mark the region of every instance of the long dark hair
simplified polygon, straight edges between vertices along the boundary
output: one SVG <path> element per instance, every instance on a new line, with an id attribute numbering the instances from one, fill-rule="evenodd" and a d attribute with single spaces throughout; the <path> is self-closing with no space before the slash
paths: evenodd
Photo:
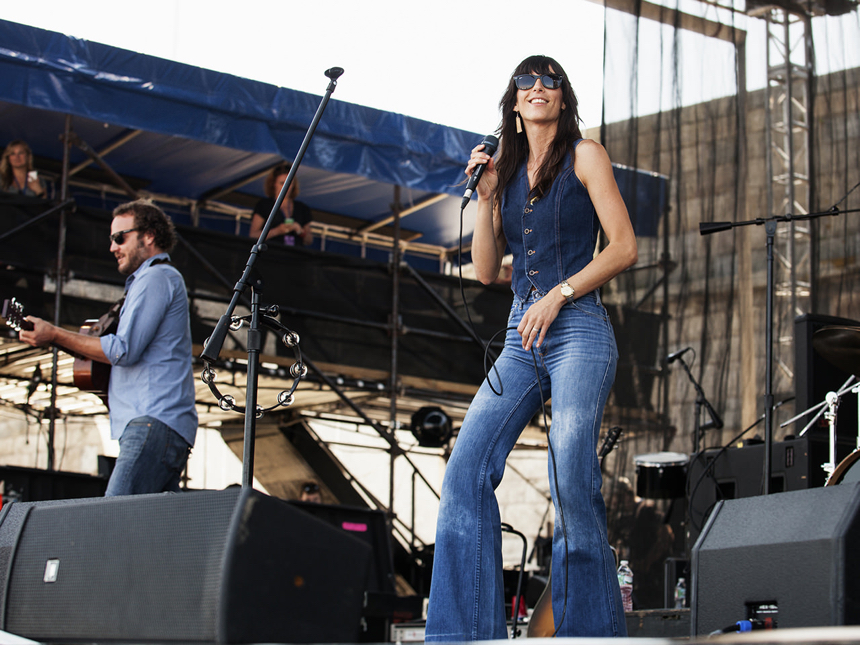
<path id="1" fill-rule="evenodd" d="M 526 133 L 516 133 L 516 114 L 514 110 L 517 100 L 517 90 L 513 77 L 517 75 L 531 73 L 540 74 L 555 73 L 563 76 L 561 88 L 565 109 L 561 111 L 556 134 L 546 158 L 538 171 L 535 184 L 530 193 L 531 197 L 541 197 L 548 192 L 554 179 L 566 165 L 569 155 L 574 151 L 573 144 L 575 140 L 582 138 L 578 108 L 578 101 L 567 76 L 557 61 L 547 56 L 537 55 L 524 59 L 514 71 L 500 103 L 502 118 L 498 131 L 501 142 L 499 153 L 495 163 L 499 178 L 498 188 L 496 193 L 499 204 L 506 187 L 513 181 L 518 168 L 527 161 L 529 154 L 529 145 Z"/>

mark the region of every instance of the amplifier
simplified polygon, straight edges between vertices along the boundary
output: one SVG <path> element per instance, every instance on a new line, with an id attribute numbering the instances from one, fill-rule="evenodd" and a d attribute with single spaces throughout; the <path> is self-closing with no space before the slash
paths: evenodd
<path id="1" fill-rule="evenodd" d="M 761 495 L 763 488 L 763 473 L 764 443 L 724 449 L 708 449 L 690 463 L 688 470 L 689 515 L 687 544 L 690 548 L 695 542 L 711 510 L 718 501 L 751 497 Z M 774 493 L 800 490 L 823 486 L 827 476 L 821 466 L 829 460 L 829 442 L 823 438 L 804 437 L 772 443 L 771 480 L 770 490 Z M 850 442 L 840 441 L 837 447 L 837 464 L 850 453 L 853 446 Z"/>

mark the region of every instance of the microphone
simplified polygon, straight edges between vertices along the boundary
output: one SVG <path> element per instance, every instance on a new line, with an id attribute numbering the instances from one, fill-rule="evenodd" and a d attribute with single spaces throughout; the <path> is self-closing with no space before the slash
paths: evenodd
<path id="1" fill-rule="evenodd" d="M 666 359 L 668 364 L 672 363 L 683 355 L 687 352 L 692 350 L 692 347 L 687 347 L 683 349 L 675 352 L 668 355 Z"/>
<path id="2" fill-rule="evenodd" d="M 477 166 L 468 181 L 461 206 L 461 210 L 467 206 L 473 193 L 477 186 L 487 164 L 482 164 Z M 491 156 L 496 152 L 499 141 L 494 135 L 486 135 L 480 144 L 484 145 L 484 152 Z"/>

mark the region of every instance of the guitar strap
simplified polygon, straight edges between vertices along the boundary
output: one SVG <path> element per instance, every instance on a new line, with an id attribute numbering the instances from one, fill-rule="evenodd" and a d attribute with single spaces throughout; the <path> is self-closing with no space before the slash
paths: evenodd
<path id="1" fill-rule="evenodd" d="M 101 316 L 94 325 L 90 328 L 89 335 L 101 336 L 116 333 L 118 326 L 121 309 L 127 296 L 127 291 L 123 293 L 122 297 L 115 302 L 106 313 Z M 153 261 L 150 266 L 161 264 L 172 264 L 168 258 L 160 258 Z"/>

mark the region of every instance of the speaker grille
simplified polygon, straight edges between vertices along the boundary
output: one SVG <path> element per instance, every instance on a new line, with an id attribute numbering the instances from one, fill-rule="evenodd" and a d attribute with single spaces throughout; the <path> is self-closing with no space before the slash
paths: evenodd
<path id="1" fill-rule="evenodd" d="M 92 635 L 94 625 L 98 625 L 99 640 L 122 639 L 133 633 L 139 639 L 214 641 L 219 585 L 230 522 L 239 492 L 195 492 L 195 504 L 184 503 L 184 495 L 149 495 L 50 507 L 34 507 L 26 519 L 9 578 L 6 631 L 38 639 L 55 639 Z M 56 567 L 56 581 L 44 581 L 47 567 Z"/>

